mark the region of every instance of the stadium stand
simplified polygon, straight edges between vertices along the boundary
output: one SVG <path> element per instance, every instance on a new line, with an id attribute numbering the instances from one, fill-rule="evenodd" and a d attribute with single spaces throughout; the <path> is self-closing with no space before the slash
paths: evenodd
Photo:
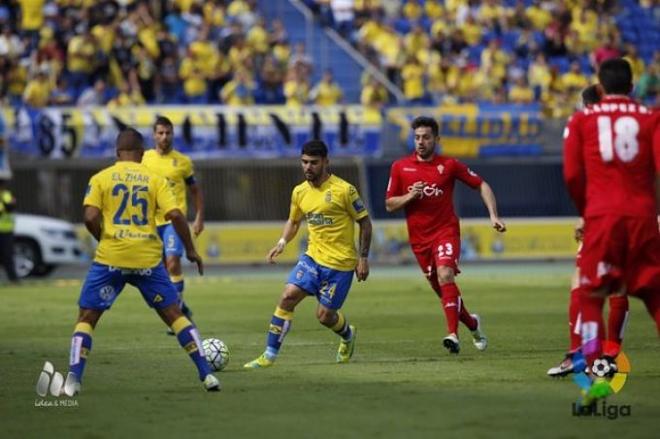
<path id="1" fill-rule="evenodd" d="M 0 4 L 0 100 L 4 105 L 39 107 L 75 104 L 121 106 L 145 104 L 309 104 L 330 105 L 337 102 L 362 102 L 381 107 L 387 100 L 377 84 L 337 45 L 324 41 L 329 37 L 321 32 L 312 47 L 305 47 L 305 30 L 290 1 L 239 0 L 16 0 Z M 572 110 L 577 90 L 592 80 L 596 64 L 614 55 L 625 55 L 633 66 L 638 83 L 636 97 L 654 105 L 660 97 L 660 7 L 652 0 L 554 0 L 402 0 L 303 0 L 323 25 L 331 26 L 402 90 L 409 104 L 484 102 L 540 103 L 547 116 L 565 118 Z M 331 59 L 332 73 L 318 67 L 319 58 Z"/>
<path id="2" fill-rule="evenodd" d="M 316 72 L 312 83 L 311 59 L 298 32 L 272 16 L 264 17 L 256 1 L 188 0 L 17 0 L 0 4 L 0 102 L 16 107 L 24 105 L 36 108 L 69 104 L 123 106 L 145 104 L 194 104 L 223 103 L 227 105 L 301 103 L 305 104 L 313 101 L 310 91 L 315 86 L 314 100 L 320 105 L 328 105 L 332 100 L 318 98 L 322 72 Z M 353 83 L 360 72 L 350 71 Z M 289 29 L 298 38 L 290 40 Z M 333 81 L 332 90 L 341 88 Z M 359 95 L 358 89 L 353 95 L 356 102 Z"/>
<path id="3" fill-rule="evenodd" d="M 657 104 L 660 61 L 660 7 L 652 0 L 625 0 L 618 2 L 606 0 L 482 0 L 398 0 L 304 0 L 324 23 L 333 26 L 373 63 L 387 72 L 388 78 L 402 88 L 409 103 L 504 102 L 537 102 L 543 105 L 546 116 L 565 118 L 572 112 L 577 91 L 592 80 L 596 65 L 609 57 L 625 55 L 633 65 L 638 81 L 635 93 L 638 98 L 650 104 Z"/>

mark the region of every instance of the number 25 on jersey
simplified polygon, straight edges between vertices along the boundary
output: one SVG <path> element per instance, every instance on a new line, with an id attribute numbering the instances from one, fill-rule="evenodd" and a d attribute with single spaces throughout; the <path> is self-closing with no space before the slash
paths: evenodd
<path id="1" fill-rule="evenodd" d="M 147 215 L 148 209 L 148 201 L 146 197 L 148 190 L 147 186 L 136 185 L 129 187 L 124 184 L 118 184 L 113 187 L 112 193 L 113 197 L 121 197 L 120 205 L 113 217 L 113 223 L 117 225 L 128 225 L 132 224 L 140 226 L 148 224 L 148 219 Z M 130 196 L 131 207 L 140 209 L 141 215 L 132 214 L 132 215 L 126 213 L 126 209 L 129 201 Z"/>

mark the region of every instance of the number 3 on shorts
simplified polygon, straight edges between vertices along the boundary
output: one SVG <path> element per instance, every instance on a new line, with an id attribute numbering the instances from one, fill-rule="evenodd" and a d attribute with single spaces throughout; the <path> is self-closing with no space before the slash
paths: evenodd
<path id="1" fill-rule="evenodd" d="M 438 257 L 449 257 L 453 255 L 453 247 L 451 243 L 445 243 L 439 245 L 437 251 L 438 249 Z"/>

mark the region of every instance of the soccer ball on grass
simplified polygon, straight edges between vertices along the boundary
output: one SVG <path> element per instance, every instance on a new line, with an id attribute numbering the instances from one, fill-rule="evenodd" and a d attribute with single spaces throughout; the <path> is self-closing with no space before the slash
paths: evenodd
<path id="1" fill-rule="evenodd" d="M 205 357 L 212 369 L 216 371 L 221 371 L 226 367 L 229 361 L 230 355 L 229 349 L 223 341 L 215 338 L 210 338 L 203 340 L 202 345 Z"/>

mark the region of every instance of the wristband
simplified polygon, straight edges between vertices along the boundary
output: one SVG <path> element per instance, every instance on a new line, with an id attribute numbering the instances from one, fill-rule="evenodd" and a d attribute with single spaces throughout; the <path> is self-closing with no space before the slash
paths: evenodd
<path id="1" fill-rule="evenodd" d="M 287 243 L 288 242 L 284 239 L 286 238 L 280 238 L 277 243 L 277 246 L 283 248 Z"/>

